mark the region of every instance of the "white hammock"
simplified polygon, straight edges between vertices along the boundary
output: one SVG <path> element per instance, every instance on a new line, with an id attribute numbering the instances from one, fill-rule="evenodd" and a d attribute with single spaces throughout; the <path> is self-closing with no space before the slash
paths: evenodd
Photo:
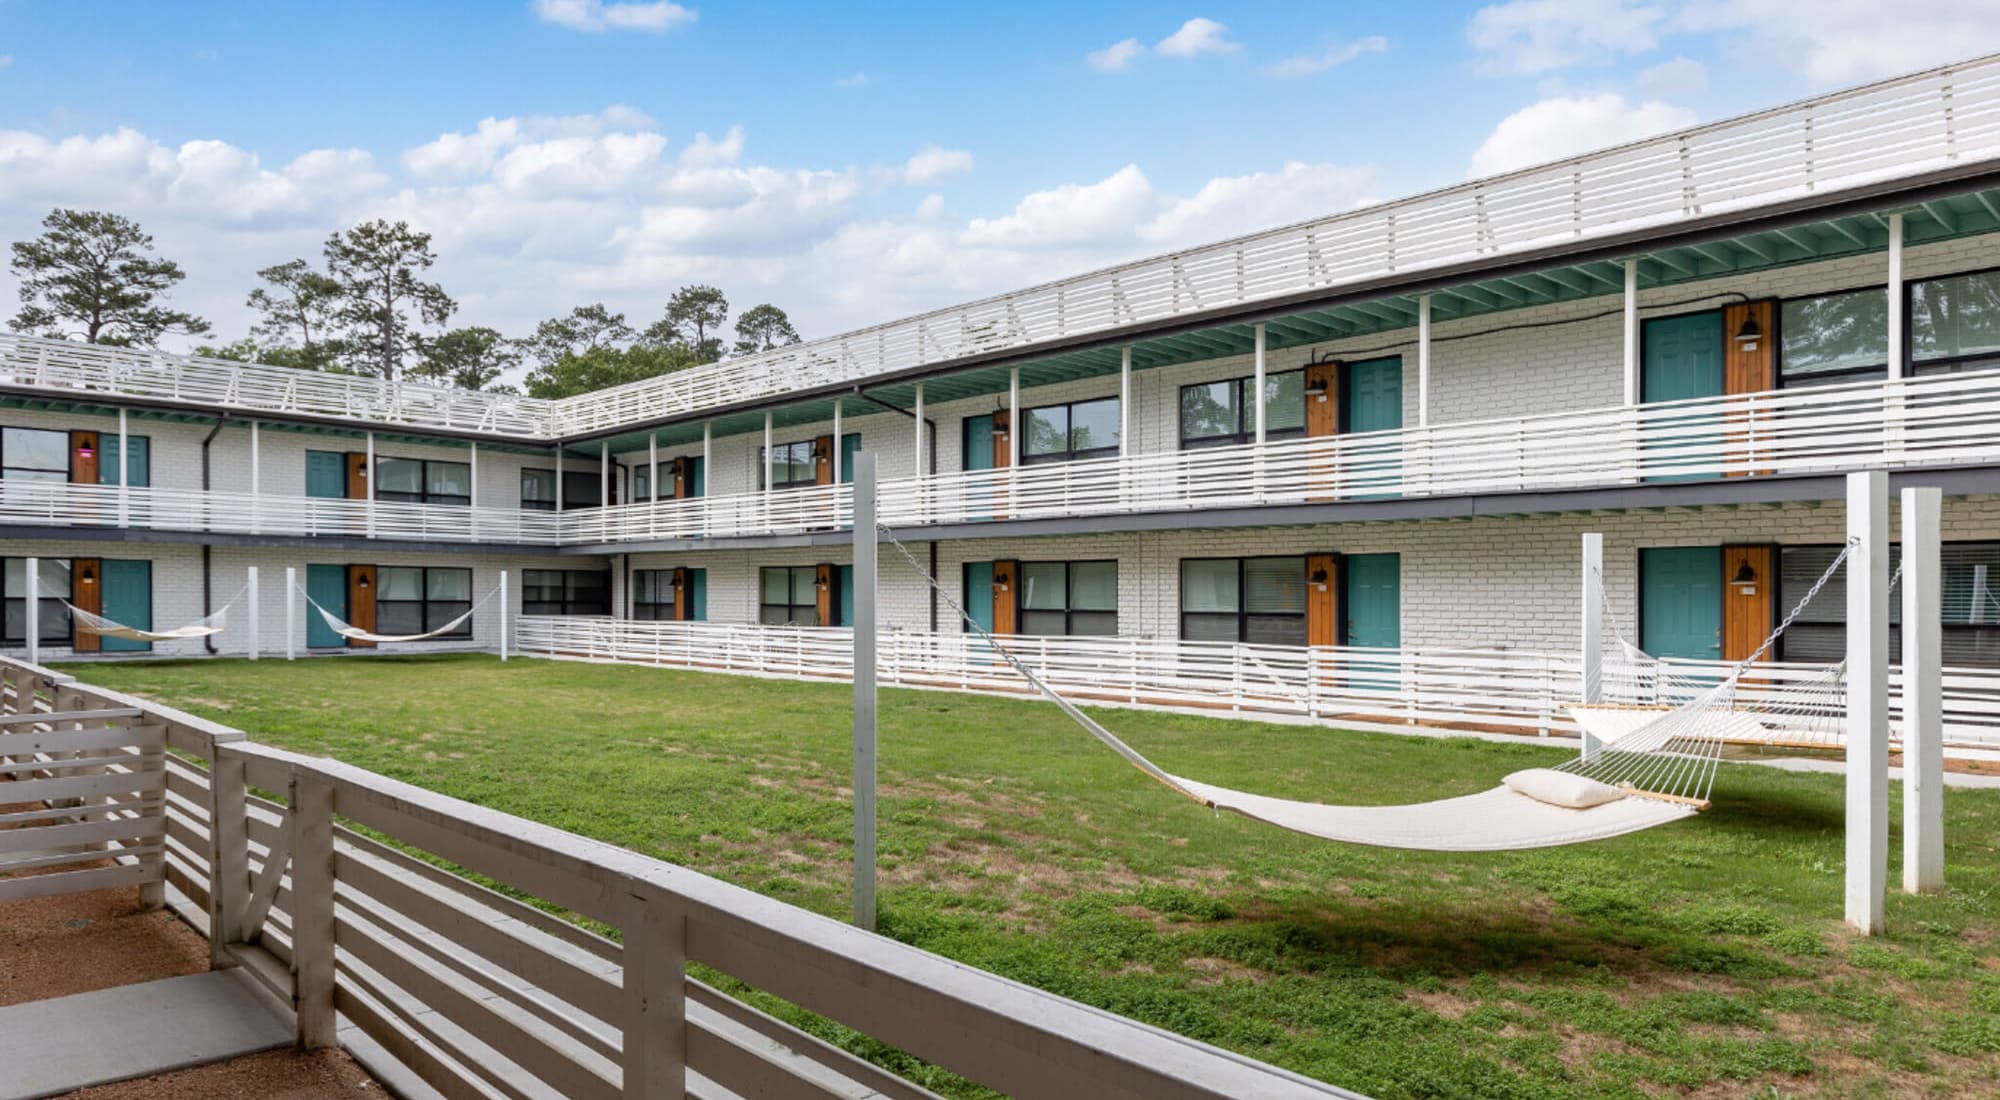
<path id="1" fill-rule="evenodd" d="M 200 638 L 222 633 L 226 628 L 227 606 L 189 625 L 167 630 L 151 630 L 133 627 L 82 609 L 65 601 L 77 629 L 83 633 L 143 642 L 152 642 Z"/>
<path id="2" fill-rule="evenodd" d="M 315 600 L 301 587 L 298 592 L 335 633 L 347 639 L 372 643 L 397 643 L 421 641 L 456 632 L 462 626 L 489 600 L 500 590 L 496 587 L 464 613 L 439 627 L 422 633 L 402 635 L 388 635 L 375 633 L 353 625 L 335 615 Z"/>
<path id="3" fill-rule="evenodd" d="M 1340 842 L 1403 849 L 1462 852 L 1528 849 L 1606 839 L 1686 818 L 1704 809 L 1726 732 L 1737 720 L 1736 692 L 1741 675 L 1754 664 L 1842 564 L 1850 549 L 1844 549 L 1793 611 L 1751 656 L 1729 669 L 1718 684 L 1688 685 L 1693 696 L 1680 705 L 1650 714 L 1603 745 L 1556 768 L 1517 773 L 1500 786 L 1479 793 L 1422 803 L 1384 806 L 1343 806 L 1258 795 L 1190 780 L 1166 772 L 1068 702 L 971 617 L 884 525 L 879 532 L 997 654 L 1095 738 L 1171 790 L 1200 803 L 1309 836 Z M 1557 801 L 1559 787 L 1573 788 L 1595 804 Z"/>

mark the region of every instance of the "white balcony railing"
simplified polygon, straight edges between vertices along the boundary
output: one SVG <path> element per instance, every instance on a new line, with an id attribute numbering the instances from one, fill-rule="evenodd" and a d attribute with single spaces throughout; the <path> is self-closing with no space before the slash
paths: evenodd
<path id="1" fill-rule="evenodd" d="M 1080 701 L 1310 719 L 1326 724 L 1433 725 L 1530 733 L 1575 730 L 1563 707 L 1579 701 L 1580 663 L 1576 654 L 1505 649 L 1294 647 L 1131 638 L 1062 638 L 1011 636 L 1004 643 L 1061 694 Z M 848 679 L 852 668 L 852 637 L 847 629 L 530 616 L 518 619 L 513 638 L 520 653 L 652 664 L 707 671 L 806 679 Z M 878 637 L 878 674 L 883 684 L 1006 694 L 1032 694 L 1034 689 L 974 635 L 886 631 Z M 1945 671 L 1945 738 L 1954 747 L 2000 749 L 2000 669 L 1952 668 Z M 1606 667 L 1605 701 L 1634 704 L 1676 702 L 1666 679 L 1635 668 Z M 1739 697 L 1779 696 L 1826 673 L 1819 665 L 1776 664 L 1763 667 Z M 1784 745 L 1806 740 L 1837 749 L 1840 736 L 1823 727 L 1787 729 L 1775 718 Z M 1712 676 L 1724 668 L 1721 662 L 1669 661 L 1675 680 Z M 1900 677 L 1892 676 L 1891 717 L 1899 717 Z"/>
<path id="2" fill-rule="evenodd" d="M 123 490 L 116 486 L 0 479 L 0 524 L 26 524 L 65 527 L 124 527 L 147 530 L 301 536 L 331 536 L 451 542 L 488 542 L 556 546 L 561 522 L 555 513 L 509 509 L 457 507 L 399 502 L 260 495 L 231 492 L 139 487 Z"/>

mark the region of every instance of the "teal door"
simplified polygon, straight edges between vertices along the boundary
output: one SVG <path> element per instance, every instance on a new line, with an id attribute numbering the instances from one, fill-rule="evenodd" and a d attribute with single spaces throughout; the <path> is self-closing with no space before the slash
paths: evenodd
<path id="1" fill-rule="evenodd" d="M 837 622 L 830 625 L 843 626 L 852 626 L 854 622 L 854 604 L 853 565 L 837 565 L 836 580 L 838 600 L 837 613 Z"/>
<path id="2" fill-rule="evenodd" d="M 122 624 L 144 630 L 152 630 L 152 562 L 143 560 L 107 560 L 101 562 L 103 615 Z M 150 642 L 118 638 L 106 635 L 100 637 L 101 650 L 107 652 L 144 652 L 153 649 Z"/>
<path id="3" fill-rule="evenodd" d="M 859 433 L 848 433 L 842 436 L 841 445 L 842 472 L 841 477 L 842 484 L 853 482 L 854 466 L 854 456 L 861 450 L 861 437 Z"/>
<path id="4" fill-rule="evenodd" d="M 705 496 L 705 460 L 700 457 L 692 457 L 690 461 L 690 496 L 696 498 Z"/>
<path id="5" fill-rule="evenodd" d="M 1717 397 L 1724 393 L 1723 328 L 1721 311 L 1708 312 L 1648 320 L 1642 327 L 1642 401 L 1653 403 Z M 1716 413 L 1706 412 L 1680 416 L 1650 417 L 1644 421 L 1647 467 L 1664 471 L 1648 479 L 1662 481 L 1685 480 L 1716 476 L 1709 472 L 1674 472 L 1694 464 L 1713 464 L 1722 458 L 1717 445 L 1721 425 Z"/>
<path id="6" fill-rule="evenodd" d="M 1348 555 L 1342 559 L 1344 619 L 1342 645 L 1353 647 L 1392 649 L 1400 648 L 1400 556 L 1396 553 Z M 1399 684 L 1399 669 L 1395 661 L 1375 664 L 1363 660 L 1344 662 L 1355 675 L 1347 681 L 1354 687 L 1391 691 Z"/>
<path id="7" fill-rule="evenodd" d="M 133 487 L 146 487 L 150 485 L 150 442 L 147 436 L 128 436 L 130 455 L 126 462 Z M 104 433 L 100 438 L 99 484 L 118 485 L 120 476 L 120 450 L 119 437 L 114 433 Z"/>
<path id="8" fill-rule="evenodd" d="M 344 620 L 347 615 L 347 568 L 341 565 L 309 564 L 307 568 L 307 590 L 312 600 Z M 345 640 L 331 629 L 317 611 L 308 605 L 306 609 L 308 648 L 336 648 L 345 645 Z"/>
<path id="9" fill-rule="evenodd" d="M 1343 434 L 1400 430 L 1403 425 L 1402 363 L 1399 356 L 1357 362 L 1346 366 L 1346 383 L 1342 391 L 1345 407 Z M 1357 479 L 1360 498 L 1395 497 L 1400 487 L 1400 441 L 1386 440 L 1378 442 L 1360 442 L 1343 451 L 1343 468 Z"/>
<path id="10" fill-rule="evenodd" d="M 1640 648 L 1654 657 L 1720 660 L 1722 645 L 1722 560 L 1720 547 L 1643 548 L 1640 552 Z"/>
<path id="11" fill-rule="evenodd" d="M 689 569 L 691 594 L 692 621 L 706 621 L 706 569 Z"/>
<path id="12" fill-rule="evenodd" d="M 963 568 L 963 604 L 970 617 L 984 632 L 991 633 L 994 627 L 992 602 L 993 584 L 993 562 L 966 562 Z M 967 632 L 971 632 L 969 628 L 961 627 Z"/>
<path id="13" fill-rule="evenodd" d="M 343 453 L 307 450 L 306 455 L 306 495 L 310 497 L 338 499 L 346 497 L 346 459 Z"/>
<path id="14" fill-rule="evenodd" d="M 995 420 L 991 414 L 964 418 L 962 426 L 962 469 L 969 471 L 993 469 Z"/>

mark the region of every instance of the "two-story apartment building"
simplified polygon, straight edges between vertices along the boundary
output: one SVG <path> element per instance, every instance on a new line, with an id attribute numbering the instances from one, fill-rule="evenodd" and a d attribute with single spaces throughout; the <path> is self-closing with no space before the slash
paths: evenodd
<path id="1" fill-rule="evenodd" d="M 56 595 L 124 622 L 176 626 L 226 602 L 259 567 L 262 648 L 351 649 L 313 614 L 286 619 L 285 569 L 324 606 L 383 633 L 418 633 L 453 620 L 507 579 L 508 622 L 526 648 L 782 673 L 835 675 L 851 598 L 853 457 L 878 456 L 883 523 L 942 584 L 935 591 L 895 552 L 884 555 L 881 597 L 890 657 L 906 681 L 981 686 L 994 676 L 951 604 L 1110 698 L 1387 720 L 1402 716 L 1547 726 L 1576 672 L 1579 534 L 1601 530 L 1612 619 L 1647 652 L 1697 663 L 1744 657 L 1836 551 L 1841 474 L 1873 468 L 1946 489 L 1946 660 L 1975 685 L 2000 651 L 2000 318 L 2000 59 L 1980 59 L 1527 170 L 555 403 L 16 338 L 0 341 L 0 553 L 5 555 L 4 645 L 24 644 L 27 558 L 40 560 L 43 646 L 126 651 L 140 645 L 75 634 Z M 1782 661 L 1816 663 L 1839 655 L 1841 601 L 1823 598 L 1784 640 Z M 412 645 L 498 645 L 499 605 L 485 604 L 457 636 Z M 235 628 L 206 641 L 157 643 L 156 652 L 241 652 L 249 634 Z M 1979 725 L 1967 688 L 1959 729 Z"/>

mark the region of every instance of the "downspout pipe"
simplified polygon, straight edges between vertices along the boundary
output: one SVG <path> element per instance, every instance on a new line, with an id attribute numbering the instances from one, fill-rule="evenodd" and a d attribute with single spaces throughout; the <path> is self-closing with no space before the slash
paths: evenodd
<path id="1" fill-rule="evenodd" d="M 201 441 L 201 480 L 204 493 L 210 491 L 211 483 L 210 445 L 222 429 L 228 418 L 226 413 L 218 417 L 214 425 Z M 202 546 L 202 580 L 204 615 L 213 614 L 212 595 L 212 545 L 204 542 Z M 211 634 L 204 636 L 203 643 L 207 653 L 212 656 L 220 654 Z"/>

